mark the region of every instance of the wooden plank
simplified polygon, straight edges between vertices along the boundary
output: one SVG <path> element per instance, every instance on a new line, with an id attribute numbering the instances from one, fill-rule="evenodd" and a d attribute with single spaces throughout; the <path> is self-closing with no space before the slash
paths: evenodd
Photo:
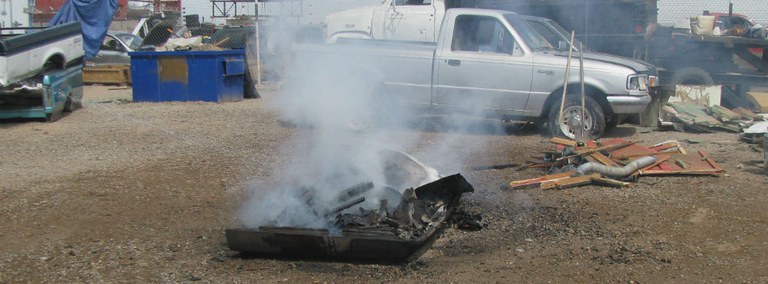
<path id="1" fill-rule="evenodd" d="M 558 137 L 554 137 L 550 139 L 550 143 L 556 144 L 573 147 L 577 146 L 577 142 L 572 140 L 562 138 Z"/>
<path id="2" fill-rule="evenodd" d="M 599 152 L 595 153 L 589 154 L 589 156 L 598 162 L 604 165 L 611 166 L 623 166 Z"/>
<path id="3" fill-rule="evenodd" d="M 110 84 L 129 85 L 131 82 L 130 71 L 128 66 L 94 66 L 92 67 L 87 67 L 83 68 L 83 82 L 87 84 L 91 84 L 95 83 L 100 84 Z"/>
<path id="4" fill-rule="evenodd" d="M 660 156 L 656 163 L 638 171 L 638 174 L 642 176 L 649 175 L 716 175 L 725 171 L 704 151 L 698 151 L 698 153 L 685 155 L 677 154 L 665 156 Z"/>
<path id="5" fill-rule="evenodd" d="M 718 170 L 722 172 L 724 172 L 724 171 L 705 151 L 698 151 L 699 155 L 703 157 L 701 158 L 706 161 L 712 168 Z"/>
<path id="6" fill-rule="evenodd" d="M 576 154 L 571 155 L 562 157 L 557 159 L 556 161 L 559 161 L 579 156 L 583 156 L 602 151 L 610 151 L 620 149 L 637 143 L 638 142 L 633 142 L 629 141 L 631 142 L 626 142 L 618 144 L 611 145 L 607 145 L 595 148 L 581 150 L 576 152 Z"/>
<path id="7" fill-rule="evenodd" d="M 601 177 L 597 177 L 599 178 L 593 178 L 593 183 L 600 185 L 615 187 L 619 188 L 626 187 L 630 185 L 628 182 L 624 182 L 617 180 L 609 178 Z"/>
<path id="8" fill-rule="evenodd" d="M 553 180 L 542 182 L 539 188 L 543 190 L 552 189 L 561 189 L 574 187 L 584 185 L 591 184 L 594 178 L 600 178 L 600 173 L 596 173 L 588 175 Z"/>
<path id="9" fill-rule="evenodd" d="M 560 179 L 564 178 L 568 178 L 576 172 L 574 171 L 569 171 L 569 172 L 547 175 L 541 177 L 530 179 L 514 181 L 509 183 L 510 189 L 517 189 L 529 186 L 533 186 L 541 184 L 542 182 Z"/>

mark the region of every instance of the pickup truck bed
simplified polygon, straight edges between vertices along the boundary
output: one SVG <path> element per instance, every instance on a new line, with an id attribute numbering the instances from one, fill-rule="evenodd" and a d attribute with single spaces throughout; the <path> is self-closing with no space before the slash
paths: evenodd
<path id="1" fill-rule="evenodd" d="M 432 79 L 433 57 L 437 48 L 435 43 L 418 43 L 397 41 L 371 40 L 345 40 L 335 45 L 310 45 L 300 46 L 296 49 L 299 56 L 308 56 L 312 58 L 300 58 L 298 62 L 310 62 L 319 60 L 327 62 L 312 64 L 318 66 L 343 63 L 352 68 L 346 71 L 355 72 L 362 69 L 367 71 L 363 74 L 348 74 L 343 76 L 352 80 L 367 80 L 385 84 L 389 94 L 395 99 L 403 99 L 416 104 L 430 104 L 430 98 Z M 339 62 L 338 57 L 340 48 L 344 50 L 344 60 Z M 373 88 L 381 86 L 367 86 Z M 407 66 L 406 70 L 402 69 Z"/>
<path id="2" fill-rule="evenodd" d="M 35 76 L 42 73 L 46 68 L 53 69 L 60 69 L 77 64 L 81 61 L 84 54 L 80 22 L 71 23 L 55 26 L 24 34 L 0 37 L 0 87 L 9 85 Z M 21 31 L 29 28 L 20 28 Z"/>

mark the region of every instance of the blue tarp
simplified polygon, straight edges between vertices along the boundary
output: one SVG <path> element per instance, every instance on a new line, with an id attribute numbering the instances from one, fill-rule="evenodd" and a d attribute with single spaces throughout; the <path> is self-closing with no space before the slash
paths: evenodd
<path id="1" fill-rule="evenodd" d="M 80 22 L 81 24 L 84 43 L 84 61 L 96 56 L 103 40 L 110 25 L 118 4 L 118 0 L 68 0 L 54 16 L 48 24 L 49 26 L 53 26 L 71 22 Z"/>

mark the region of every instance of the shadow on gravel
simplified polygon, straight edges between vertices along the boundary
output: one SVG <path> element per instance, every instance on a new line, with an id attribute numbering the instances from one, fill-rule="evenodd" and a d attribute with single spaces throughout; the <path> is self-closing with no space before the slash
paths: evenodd
<path id="1" fill-rule="evenodd" d="M 337 259 L 325 257 L 307 256 L 296 256 L 273 254 L 264 254 L 245 252 L 237 252 L 228 257 L 231 259 L 252 260 L 267 260 L 282 261 L 288 263 L 313 263 L 316 269 L 308 269 L 308 271 L 317 272 L 335 272 L 330 270 L 325 271 L 323 264 L 329 266 L 339 264 L 369 264 L 393 266 L 399 266 L 406 265 L 410 262 L 397 262 L 375 261 L 354 260 L 344 259 Z"/>
<path id="2" fill-rule="evenodd" d="M 635 127 L 631 126 L 618 126 L 611 129 L 607 130 L 603 136 L 603 137 L 608 138 L 620 138 L 629 137 L 634 135 L 637 133 L 637 129 Z"/>
<path id="3" fill-rule="evenodd" d="M 496 119 L 488 119 L 470 118 L 452 119 L 451 117 L 437 116 L 427 116 L 411 120 L 403 126 L 399 126 L 399 128 L 407 130 L 435 133 L 458 133 L 474 135 L 490 135 L 505 136 L 509 135 L 520 136 L 532 136 L 539 135 L 543 132 L 532 123 L 504 121 Z"/>
<path id="4" fill-rule="evenodd" d="M 763 162 L 765 162 L 762 160 L 753 160 L 749 161 L 746 161 L 742 163 L 747 166 L 742 170 L 756 175 L 764 175 L 768 176 L 768 170 L 764 168 Z"/>
<path id="5" fill-rule="evenodd" d="M 405 122 L 394 125 L 391 123 L 386 123 L 376 126 L 380 129 L 385 130 L 415 131 L 433 133 L 459 133 L 472 135 L 521 136 L 537 136 L 545 132 L 532 123 L 504 121 L 496 119 L 468 118 L 454 119 L 449 117 L 439 116 L 421 116 L 423 117 L 412 118 Z M 315 126 L 308 122 L 298 122 L 282 119 L 278 119 L 278 123 L 283 127 L 289 128 L 306 129 L 311 129 Z"/>

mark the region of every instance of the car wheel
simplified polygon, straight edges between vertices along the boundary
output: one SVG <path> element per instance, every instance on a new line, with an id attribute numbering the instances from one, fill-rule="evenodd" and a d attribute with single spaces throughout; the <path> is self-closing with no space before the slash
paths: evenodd
<path id="1" fill-rule="evenodd" d="M 565 137 L 571 139 L 576 139 L 576 133 L 580 129 L 573 129 L 568 122 L 573 119 L 581 119 L 584 130 L 591 140 L 600 137 L 604 132 L 606 125 L 605 117 L 602 109 L 598 103 L 589 97 L 585 97 L 585 106 L 584 117 L 582 118 L 582 111 L 580 98 L 576 96 L 568 96 L 564 105 L 562 117 L 559 117 L 560 105 L 559 101 L 552 105 L 548 115 L 548 127 L 552 136 Z"/>

